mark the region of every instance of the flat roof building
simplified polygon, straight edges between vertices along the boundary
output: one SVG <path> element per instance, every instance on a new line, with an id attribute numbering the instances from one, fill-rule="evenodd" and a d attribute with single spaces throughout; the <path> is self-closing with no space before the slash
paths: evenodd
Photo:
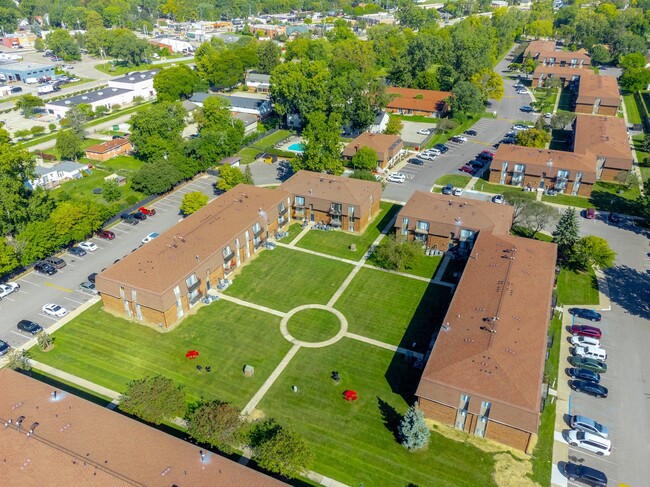
<path id="1" fill-rule="evenodd" d="M 4 75 L 4 80 L 9 82 L 20 81 L 24 82 L 29 78 L 34 78 L 39 79 L 45 77 L 53 78 L 55 74 L 54 65 L 50 64 L 23 62 L 17 62 L 13 60 L 0 59 L 0 80 Z"/>
<path id="2" fill-rule="evenodd" d="M 128 89 L 107 87 L 62 99 L 54 101 L 50 101 L 46 102 L 45 107 L 48 113 L 56 115 L 59 118 L 63 118 L 70 108 L 82 104 L 89 104 L 94 110 L 100 106 L 105 106 L 109 109 L 116 105 L 123 105 L 132 102 L 136 95 L 134 91 Z"/>

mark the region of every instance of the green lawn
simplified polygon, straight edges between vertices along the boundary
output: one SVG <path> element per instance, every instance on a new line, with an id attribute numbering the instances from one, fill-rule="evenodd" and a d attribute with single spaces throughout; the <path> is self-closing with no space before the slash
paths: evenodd
<path id="1" fill-rule="evenodd" d="M 284 230 L 289 234 L 280 240 L 284 243 L 289 243 L 301 232 L 302 228 L 301 224 L 299 223 L 294 223 Z"/>
<path id="2" fill-rule="evenodd" d="M 359 235 L 342 231 L 331 231 L 327 232 L 318 230 L 311 230 L 304 236 L 299 241 L 295 246 L 331 255 L 357 261 L 363 257 L 369 247 L 380 234 L 382 229 L 386 227 L 395 215 L 401 208 L 401 206 L 382 202 L 380 212 L 369 225 L 363 234 Z M 349 250 L 352 244 L 356 244 L 356 251 Z"/>
<path id="3" fill-rule="evenodd" d="M 292 132 L 288 130 L 279 130 L 267 136 L 254 143 L 252 147 L 257 148 L 263 150 L 270 148 L 272 148 L 277 144 L 286 139 Z"/>
<path id="4" fill-rule="evenodd" d="M 328 310 L 318 309 L 306 309 L 296 313 L 288 320 L 287 327 L 290 334 L 296 339 L 307 342 L 319 342 L 327 340 L 335 336 L 340 330 L 341 324 L 337 316 Z"/>
<path id="5" fill-rule="evenodd" d="M 81 148 L 85 150 L 88 147 L 104 142 L 104 140 L 91 138 L 86 138 L 88 139 L 83 140 L 81 144 Z M 52 155 L 58 157 L 58 153 L 55 148 L 56 147 L 51 147 L 53 148 L 46 149 L 42 151 L 43 153 Z"/>
<path id="6" fill-rule="evenodd" d="M 99 168 L 114 172 L 124 172 L 122 171 L 134 172 L 138 171 L 143 165 L 142 161 L 131 156 L 121 155 L 103 162 L 88 160 L 87 161 Z"/>
<path id="7" fill-rule="evenodd" d="M 631 176 L 631 183 L 629 187 L 616 183 L 601 181 L 596 182 L 590 198 L 591 205 L 600 210 L 634 215 L 639 213 L 639 207 L 635 204 L 635 200 L 639 197 L 640 193 L 637 176 Z"/>
<path id="8" fill-rule="evenodd" d="M 640 112 L 640 108 L 636 101 L 633 93 L 623 94 L 623 99 L 625 106 L 627 114 L 628 122 L 632 124 L 641 124 L 642 120 Z"/>
<path id="9" fill-rule="evenodd" d="M 250 164 L 255 161 L 256 155 L 260 153 L 261 151 L 257 149 L 253 148 L 244 148 L 239 151 L 238 154 L 241 158 L 240 164 L 245 165 Z"/>
<path id="10" fill-rule="evenodd" d="M 449 288 L 377 270 L 362 268 L 336 303 L 335 307 L 345 315 L 348 321 L 350 332 L 420 352 L 425 352 L 433 334 L 441 322 L 450 298 Z"/>
<path id="11" fill-rule="evenodd" d="M 544 194 L 542 197 L 542 201 L 552 203 L 580 208 L 587 208 L 593 206 L 589 199 L 585 197 L 562 194 L 558 194 L 555 196 L 551 196 Z"/>
<path id="12" fill-rule="evenodd" d="M 470 486 L 496 486 L 493 478 L 494 462 L 492 454 L 483 452 L 465 442 L 456 442 L 433 432 L 427 450 L 411 453 L 396 442 L 394 431 L 396 425 L 407 408 L 420 372 L 410 368 L 401 356 L 368 344 L 345 338 L 334 345 L 319 349 L 301 349 L 269 391 L 258 406 L 264 414 L 292 427 L 303 437 L 315 454 L 315 461 L 311 469 L 351 486 L 380 486 L 385 487 L 426 486 L 447 487 Z M 360 397 L 356 402 L 346 402 L 341 395 L 347 389 L 354 389 Z M 333 370 L 340 372 L 341 382 L 337 386 L 330 377 Z M 292 385 L 298 386 L 298 393 L 291 392 Z"/>
<path id="13" fill-rule="evenodd" d="M 506 195 L 515 193 L 520 196 L 530 199 L 535 199 L 537 193 L 533 192 L 527 192 L 523 191 L 521 187 L 517 187 L 513 186 L 490 183 L 483 179 L 479 179 L 474 185 L 473 190 L 494 194 L 501 194 Z"/>
<path id="14" fill-rule="evenodd" d="M 398 118 L 403 121 L 420 123 L 424 123 L 431 124 L 432 128 L 436 126 L 438 122 L 438 119 L 430 117 L 413 115 L 390 114 L 390 116 Z"/>
<path id="15" fill-rule="evenodd" d="M 459 187 L 464 188 L 468 184 L 471 179 L 471 176 L 457 175 L 444 175 L 439 178 L 435 181 L 435 185 L 443 187 L 447 185 L 447 184 L 451 184 L 455 187 Z"/>
<path id="16" fill-rule="evenodd" d="M 586 271 L 575 271 L 566 269 L 562 269 L 557 281 L 558 299 L 561 304 L 566 305 L 595 305 L 599 304 L 598 284 L 593 268 Z"/>
<path id="17" fill-rule="evenodd" d="M 155 64 L 142 64 L 134 66 L 129 66 L 119 63 L 115 65 L 113 70 L 113 64 L 109 63 L 97 64 L 94 69 L 113 76 L 120 76 L 135 71 L 146 71 L 154 69 L 158 69 L 171 66 L 174 64 L 185 64 L 190 62 L 189 60 L 185 61 L 171 60 L 167 63 Z"/>
<path id="18" fill-rule="evenodd" d="M 644 134 L 633 136 L 633 141 L 638 162 L 642 175 L 644 182 L 650 180 L 650 153 L 643 150 L 642 145 L 645 138 Z"/>
<path id="19" fill-rule="evenodd" d="M 281 336 L 278 317 L 223 301 L 219 301 L 199 310 L 196 315 L 190 316 L 171 332 L 161 333 L 150 328 L 132 323 L 103 312 L 99 303 L 77 317 L 53 334 L 55 346 L 50 352 L 45 353 L 34 347 L 29 351 L 30 357 L 118 392 L 124 391 L 128 382 L 148 375 L 162 374 L 185 386 L 189 402 L 214 398 L 229 402 L 241 409 L 260 387 L 292 345 Z M 190 361 L 185 358 L 185 351 L 195 349 L 201 353 L 198 359 Z M 244 377 L 242 370 L 248 363 L 256 369 L 253 377 Z M 196 371 L 197 364 L 213 368 L 211 373 Z M 260 336 L 264 336 L 264 346 L 260 346 Z"/>
<path id="20" fill-rule="evenodd" d="M 345 263 L 281 247 L 270 251 L 262 251 L 253 261 L 242 268 L 240 275 L 236 276 L 233 285 L 226 290 L 226 294 L 280 311 L 288 311 L 302 304 L 326 304 L 354 267 Z"/>
<path id="21" fill-rule="evenodd" d="M 476 116 L 468 118 L 466 122 L 457 125 L 454 129 L 444 133 L 435 135 L 428 140 L 424 146 L 425 148 L 429 148 L 439 143 L 443 143 L 447 142 L 450 138 L 454 136 L 462 133 L 472 127 L 484 114 L 481 114 Z M 491 113 L 487 116 L 492 117 Z"/>
<path id="22" fill-rule="evenodd" d="M 533 92 L 538 103 L 537 109 L 540 113 L 553 112 L 558 93 L 558 88 L 535 88 Z"/>

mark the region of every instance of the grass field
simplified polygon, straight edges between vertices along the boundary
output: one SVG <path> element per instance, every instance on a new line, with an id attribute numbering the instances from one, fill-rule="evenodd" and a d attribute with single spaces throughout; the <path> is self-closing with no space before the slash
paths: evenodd
<path id="1" fill-rule="evenodd" d="M 358 273 L 334 306 L 347 317 L 350 332 L 385 342 L 394 345 L 422 352 L 426 350 L 434 331 L 440 324 L 450 298 L 448 288 L 405 277 L 363 267 Z"/>
<path id="2" fill-rule="evenodd" d="M 334 345 L 319 349 L 301 349 L 266 395 L 258 407 L 268 417 L 273 417 L 297 430 L 315 453 L 315 462 L 311 469 L 351 486 L 380 486 L 384 487 L 427 486 L 445 487 L 474 486 L 495 486 L 492 474 L 495 464 L 491 454 L 485 453 L 466 443 L 452 441 L 432 431 L 429 448 L 412 454 L 395 441 L 395 427 L 406 410 L 419 375 L 417 371 L 409 367 L 399 355 L 367 344 L 345 338 Z M 358 401 L 346 402 L 341 395 L 347 389 L 354 389 L 359 395 Z M 333 370 L 340 372 L 341 382 L 338 386 L 329 378 Z M 293 384 L 297 386 L 298 393 L 290 391 Z"/>
<path id="3" fill-rule="evenodd" d="M 555 103 L 557 99 L 558 93 L 558 88 L 538 88 L 533 90 L 533 94 L 534 94 L 537 101 L 540 105 L 537 106 L 537 110 L 541 113 L 552 113 L 554 109 Z"/>
<path id="4" fill-rule="evenodd" d="M 645 138 L 645 134 L 633 136 L 633 141 L 635 150 L 637 157 L 638 162 L 644 182 L 650 180 L 650 153 L 643 150 L 642 145 Z"/>
<path id="5" fill-rule="evenodd" d="M 161 374 L 184 386 L 190 401 L 214 398 L 229 402 L 241 409 L 259 388 L 289 349 L 291 344 L 281 336 L 278 317 L 223 301 L 219 301 L 199 310 L 196 315 L 190 316 L 171 332 L 162 334 L 150 328 L 134 324 L 101 311 L 101 305 L 97 304 L 53 334 L 55 346 L 50 352 L 45 353 L 34 347 L 29 352 L 30 357 L 119 392 L 124 392 L 128 381 L 150 375 Z M 198 359 L 189 362 L 185 357 L 185 351 L 195 349 L 201 353 Z M 255 367 L 254 377 L 244 377 L 242 370 L 247 363 Z M 196 364 L 212 367 L 211 373 L 197 371 Z M 264 336 L 264 346 L 260 346 L 259 336 Z"/>
<path id="6" fill-rule="evenodd" d="M 480 191 L 493 194 L 502 194 L 504 195 L 513 194 L 530 199 L 535 199 L 537 193 L 533 192 L 527 192 L 523 191 L 521 187 L 510 186 L 490 183 L 483 179 L 479 179 L 474 185 L 473 190 Z"/>
<path id="7" fill-rule="evenodd" d="M 353 265 L 277 246 L 275 250 L 261 252 L 252 263 L 245 266 L 225 293 L 233 296 L 281 311 L 288 311 L 302 304 L 326 304 L 351 271 Z"/>
<path id="8" fill-rule="evenodd" d="M 121 155 L 103 162 L 95 161 L 84 159 L 99 168 L 115 172 L 123 172 L 121 171 L 136 172 L 144 165 L 142 161 L 131 156 Z"/>
<path id="9" fill-rule="evenodd" d="M 609 211 L 633 215 L 639 213 L 639 206 L 635 204 L 635 200 L 639 197 L 640 193 L 637 177 L 633 175 L 629 177 L 634 181 L 627 187 L 621 184 L 603 181 L 597 181 L 590 197 L 591 205 L 600 210 Z"/>
<path id="10" fill-rule="evenodd" d="M 296 313 L 288 320 L 287 327 L 290 334 L 296 339 L 307 342 L 320 342 L 332 338 L 339 332 L 341 325 L 338 317 L 328 310 L 318 309 L 306 309 Z"/>
<path id="11" fill-rule="evenodd" d="M 640 112 L 639 107 L 636 101 L 633 93 L 628 93 L 623 95 L 623 99 L 626 109 L 628 122 L 632 124 L 641 124 L 642 120 Z"/>
<path id="12" fill-rule="evenodd" d="M 299 247 L 335 256 L 357 261 L 364 255 L 369 247 L 380 234 L 382 229 L 386 227 L 401 207 L 387 203 L 381 203 L 381 211 L 370 224 L 364 233 L 360 235 L 339 231 L 332 231 L 328 232 L 315 230 L 311 230 L 295 245 Z M 356 245 L 356 251 L 349 250 L 352 244 Z"/>
<path id="13" fill-rule="evenodd" d="M 447 184 L 451 184 L 455 187 L 459 187 L 464 188 L 468 184 L 471 179 L 471 176 L 457 175 L 444 175 L 439 178 L 435 181 L 435 185 L 438 185 L 443 187 L 447 185 Z"/>
<path id="14" fill-rule="evenodd" d="M 562 269 L 558 278 L 557 284 L 558 298 L 560 303 L 566 305 L 595 305 L 599 303 L 598 283 L 593 268 L 586 271 L 575 271 L 566 269 Z"/>

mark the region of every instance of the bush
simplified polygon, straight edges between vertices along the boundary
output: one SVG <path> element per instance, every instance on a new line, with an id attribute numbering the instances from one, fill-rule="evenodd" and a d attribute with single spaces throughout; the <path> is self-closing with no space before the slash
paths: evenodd
<path id="1" fill-rule="evenodd" d="M 133 205 L 137 203 L 138 202 L 138 198 L 135 195 L 131 194 L 125 198 L 125 200 L 129 205 Z"/>

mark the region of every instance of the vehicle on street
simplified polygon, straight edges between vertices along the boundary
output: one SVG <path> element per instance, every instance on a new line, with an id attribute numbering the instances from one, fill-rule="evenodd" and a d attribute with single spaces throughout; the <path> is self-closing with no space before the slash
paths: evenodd
<path id="1" fill-rule="evenodd" d="M 23 91 L 22 87 L 16 86 L 14 86 L 10 88 L 11 93 L 16 93 L 21 92 Z"/>
<path id="2" fill-rule="evenodd" d="M 610 455 L 612 446 L 610 440 L 591 433 L 575 430 L 570 430 L 567 434 L 567 440 L 570 445 L 582 448 L 602 456 L 606 456 Z"/>
<path id="3" fill-rule="evenodd" d="M 610 212 L 608 216 L 608 221 L 611 223 L 618 224 L 621 222 L 621 218 L 618 214 L 611 212 Z"/>
<path id="4" fill-rule="evenodd" d="M 587 346 L 587 345 L 591 346 L 600 347 L 600 340 L 596 338 L 592 337 L 585 336 L 581 336 L 574 336 L 570 339 L 572 345 L 577 346 Z"/>
<path id="5" fill-rule="evenodd" d="M 605 349 L 594 346 L 587 345 L 583 346 L 574 346 L 573 350 L 573 354 L 580 357 L 598 359 L 596 360 L 606 361 L 607 357 L 607 353 Z"/>
<path id="6" fill-rule="evenodd" d="M 505 200 L 504 196 L 499 194 L 500 195 L 496 195 L 492 198 L 492 202 L 498 204 L 504 204 Z"/>
<path id="7" fill-rule="evenodd" d="M 65 267 L 66 266 L 66 262 L 62 259 L 58 257 L 54 256 L 49 257 L 45 258 L 42 261 L 48 264 L 57 269 L 61 269 Z"/>
<path id="8" fill-rule="evenodd" d="M 408 158 L 408 163 L 416 165 L 424 165 L 424 161 L 420 159 L 416 158 L 410 158 L 409 160 Z"/>
<path id="9" fill-rule="evenodd" d="M 57 270 L 52 266 L 42 261 L 40 261 L 34 264 L 34 271 L 38 273 L 45 274 L 50 276 L 57 273 Z"/>
<path id="10" fill-rule="evenodd" d="M 596 213 L 594 208 L 586 208 L 588 209 L 584 210 L 584 217 L 588 219 L 595 219 Z"/>
<path id="11" fill-rule="evenodd" d="M 516 137 L 516 136 L 518 132 L 514 130 L 510 130 L 503 136 L 506 137 Z"/>
<path id="12" fill-rule="evenodd" d="M 447 195 L 451 195 L 454 189 L 453 185 L 451 184 L 447 184 L 442 190 L 442 194 Z"/>
<path id="13" fill-rule="evenodd" d="M 88 274 L 87 280 L 94 284 L 95 284 L 97 273 L 93 273 L 89 275 Z"/>
<path id="14" fill-rule="evenodd" d="M 77 246 L 84 250 L 89 252 L 93 252 L 98 249 L 98 246 L 94 243 L 89 241 L 85 241 L 80 243 Z"/>
<path id="15" fill-rule="evenodd" d="M 19 284 L 15 282 L 8 282 L 5 284 L 0 284 L 0 299 L 1 299 L 13 293 L 13 292 L 17 292 L 20 288 Z"/>
<path id="16" fill-rule="evenodd" d="M 435 147 L 433 148 L 437 149 L 443 154 L 449 151 L 449 148 L 445 145 L 440 143 L 433 146 Z"/>
<path id="17" fill-rule="evenodd" d="M 602 333 L 600 329 L 596 327 L 588 325 L 572 325 L 570 330 L 573 335 L 577 335 L 581 336 L 592 337 L 598 339 L 602 339 Z"/>
<path id="18" fill-rule="evenodd" d="M 95 287 L 94 283 L 88 281 L 84 281 L 78 286 L 78 290 L 85 293 L 95 295 L 99 294 Z"/>
<path id="19" fill-rule="evenodd" d="M 534 111 L 534 109 L 533 107 L 529 105 L 525 105 L 525 106 L 520 107 L 520 111 L 527 113 L 530 113 Z"/>
<path id="20" fill-rule="evenodd" d="M 528 94 L 528 91 L 524 88 L 519 88 L 521 89 L 517 89 L 516 92 L 517 94 L 524 95 Z"/>
<path id="21" fill-rule="evenodd" d="M 48 315 L 57 317 L 61 318 L 67 315 L 67 310 L 63 307 L 57 304 L 53 303 L 49 303 L 44 305 L 42 309 L 43 312 Z"/>
<path id="22" fill-rule="evenodd" d="M 457 143 L 464 143 L 468 141 L 467 137 L 465 137 L 461 135 L 458 135 L 451 137 L 450 141 Z"/>
<path id="23" fill-rule="evenodd" d="M 574 379 L 591 381 L 596 383 L 600 383 L 600 374 L 593 371 L 581 368 L 567 368 L 567 374 Z"/>
<path id="24" fill-rule="evenodd" d="M 101 230 L 97 233 L 97 237 L 102 238 L 107 240 L 111 240 L 115 239 L 115 235 L 112 231 L 106 230 Z"/>
<path id="25" fill-rule="evenodd" d="M 468 164 L 466 164 L 459 168 L 460 171 L 465 172 L 470 174 L 474 174 L 476 171 L 476 169 L 470 165 Z"/>
<path id="26" fill-rule="evenodd" d="M 572 315 L 581 318 L 596 322 L 597 321 L 601 321 L 602 315 L 594 310 L 583 308 L 569 308 L 568 312 Z"/>
<path id="27" fill-rule="evenodd" d="M 574 429 L 590 433 L 604 438 L 608 438 L 608 428 L 605 426 L 588 417 L 579 415 L 575 415 L 570 418 L 570 425 L 572 429 Z"/>
<path id="28" fill-rule="evenodd" d="M 584 465 L 579 465 L 568 462 L 563 465 L 563 473 L 571 482 L 579 482 L 590 487 L 607 487 L 608 480 L 606 474 L 600 471 Z"/>
<path id="29" fill-rule="evenodd" d="M 424 153 L 428 153 L 437 156 L 442 154 L 442 151 L 436 147 L 432 148 L 429 148 L 422 152 Z"/>
<path id="30" fill-rule="evenodd" d="M 7 343 L 2 340 L 0 340 L 0 356 L 2 356 L 6 354 L 11 348 Z"/>
<path id="31" fill-rule="evenodd" d="M 136 225 L 140 222 L 130 214 L 125 213 L 120 215 L 121 220 L 125 223 L 132 225 Z"/>
<path id="32" fill-rule="evenodd" d="M 470 130 L 466 130 L 464 133 L 469 136 L 476 136 L 478 131 L 471 129 Z"/>
<path id="33" fill-rule="evenodd" d="M 37 92 L 40 96 L 41 95 L 53 92 L 56 90 L 52 84 L 44 84 L 39 86 L 38 85 Z"/>
<path id="34" fill-rule="evenodd" d="M 72 247 L 71 247 L 67 250 L 69 254 L 79 257 L 84 257 L 87 253 L 84 249 L 78 246 L 74 246 Z"/>
<path id="35" fill-rule="evenodd" d="M 570 362 L 574 367 L 578 368 L 582 368 L 596 372 L 600 374 L 606 373 L 607 369 L 607 364 L 604 362 L 596 359 L 579 357 L 577 356 L 573 356 L 569 358 Z"/>
<path id="36" fill-rule="evenodd" d="M 463 190 L 462 188 L 454 188 L 452 192 L 453 196 L 462 196 Z"/>
<path id="37" fill-rule="evenodd" d="M 436 129 L 432 128 L 424 128 L 426 129 L 421 129 L 416 132 L 420 135 L 431 135 L 434 131 Z"/>
<path id="38" fill-rule="evenodd" d="M 28 320 L 20 320 L 17 324 L 17 329 L 24 332 L 29 333 L 32 335 L 36 335 L 38 333 L 43 330 L 42 326 L 32 321 Z"/>
<path id="39" fill-rule="evenodd" d="M 605 398 L 608 394 L 608 389 L 601 385 L 597 383 L 589 381 L 577 380 L 570 380 L 569 385 L 573 390 L 600 398 Z"/>
<path id="40" fill-rule="evenodd" d="M 146 220 L 147 218 L 147 216 L 145 214 L 138 211 L 138 212 L 131 213 L 131 214 L 129 215 L 138 220 Z"/>
<path id="41" fill-rule="evenodd" d="M 152 233 L 151 233 L 144 238 L 142 239 L 142 243 L 144 244 L 149 242 L 159 236 L 159 234 L 154 232 Z"/>
<path id="42" fill-rule="evenodd" d="M 387 181 L 392 182 L 400 183 L 404 183 L 406 178 L 405 174 L 397 172 L 396 173 L 392 173 L 387 177 Z"/>

